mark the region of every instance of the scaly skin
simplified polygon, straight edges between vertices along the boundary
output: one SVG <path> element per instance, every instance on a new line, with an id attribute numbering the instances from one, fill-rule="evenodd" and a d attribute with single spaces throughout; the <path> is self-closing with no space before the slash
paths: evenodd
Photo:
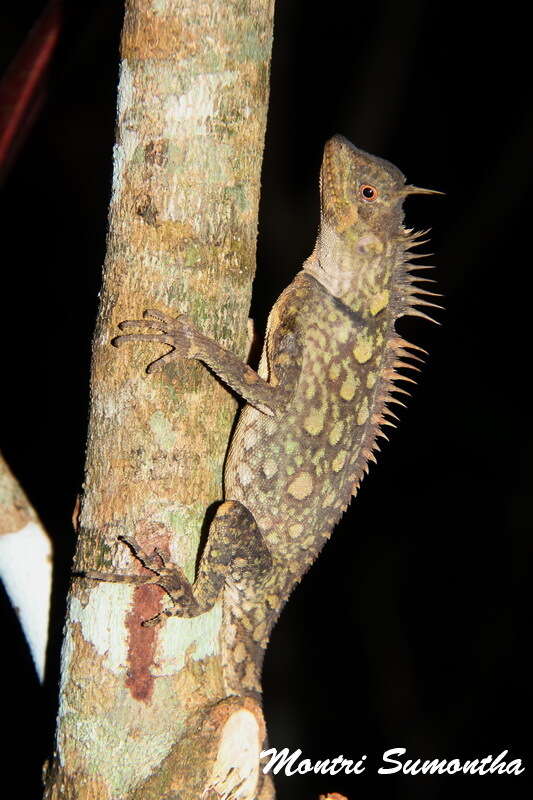
<path id="1" fill-rule="evenodd" d="M 146 624 L 155 624 L 163 615 L 195 616 L 209 610 L 221 594 L 224 614 L 222 654 L 228 694 L 258 695 L 263 655 L 271 630 L 292 589 L 317 556 L 359 486 L 384 424 L 389 424 L 387 403 L 400 402 L 390 393 L 402 391 L 393 385 L 398 367 L 409 367 L 402 358 L 413 357 L 405 348 L 415 348 L 397 336 L 394 321 L 405 314 L 427 316 L 413 306 L 431 304 L 414 295 L 427 293 L 415 287 L 408 271 L 409 248 L 418 244 L 419 235 L 404 229 L 402 204 L 407 194 L 429 191 L 406 185 L 403 175 L 391 164 L 362 152 L 338 135 L 326 143 L 321 171 L 321 222 L 315 250 L 274 306 L 269 317 L 265 346 L 258 373 L 199 332 L 187 317 L 171 318 L 157 311 L 145 311 L 145 320 L 122 322 L 121 329 L 135 328 L 144 331 L 118 336 L 114 343 L 149 340 L 172 345 L 172 350 L 148 368 L 151 372 L 174 358 L 195 358 L 205 363 L 247 401 L 232 439 L 225 470 L 225 500 L 213 520 L 196 581 L 192 587 L 178 566 L 165 565 L 159 555 L 147 556 L 134 540 L 123 538 L 155 576 L 151 578 L 85 573 L 96 579 L 155 583 L 166 589 L 174 604 Z"/>

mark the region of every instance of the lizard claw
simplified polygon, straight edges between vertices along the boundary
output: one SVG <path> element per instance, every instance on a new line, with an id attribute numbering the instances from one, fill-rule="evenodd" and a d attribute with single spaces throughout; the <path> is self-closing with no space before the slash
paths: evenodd
<path id="1" fill-rule="evenodd" d="M 145 341 L 156 342 L 173 347 L 172 350 L 150 363 L 146 371 L 151 373 L 161 369 L 170 361 L 180 358 L 195 358 L 198 354 L 198 348 L 197 343 L 198 333 L 194 325 L 186 315 L 178 315 L 175 319 L 155 309 L 146 309 L 143 314 L 143 320 L 125 320 L 118 324 L 119 330 L 139 329 L 134 333 L 127 333 L 116 337 L 111 341 L 114 346 L 119 347 L 126 342 L 137 341 Z"/>
<path id="2" fill-rule="evenodd" d="M 146 369 L 147 374 L 152 374 L 161 370 L 165 366 L 172 361 L 176 360 L 177 356 L 175 348 L 159 358 L 150 363 Z"/>
<path id="3" fill-rule="evenodd" d="M 176 319 L 171 317 L 168 315 L 155 309 L 146 309 L 143 313 L 143 318 L 147 320 L 152 317 L 168 326 L 171 326 L 175 323 Z M 178 315 L 178 320 L 179 317 L 184 315 Z"/>
<path id="4" fill-rule="evenodd" d="M 200 607 L 194 595 L 191 584 L 180 567 L 166 561 L 164 555 L 158 548 L 154 548 L 152 554 L 148 554 L 138 543 L 134 537 L 121 535 L 117 538 L 129 547 L 133 554 L 152 575 L 126 575 L 88 570 L 78 573 L 74 573 L 76 577 L 81 577 L 105 582 L 128 583 L 138 586 L 147 585 L 157 585 L 166 592 L 173 602 L 173 607 L 165 609 L 155 616 L 142 622 L 143 627 L 154 627 L 162 622 L 164 618 L 175 616 L 183 616 L 187 617 L 196 616 L 201 612 Z"/>
<path id="5" fill-rule="evenodd" d="M 142 320 L 126 320 L 119 323 L 118 326 L 121 330 L 125 330 L 126 328 L 137 327 L 141 326 L 147 329 L 162 330 L 161 322 L 154 320 L 144 319 Z"/>
<path id="6" fill-rule="evenodd" d="M 152 555 L 148 555 L 141 547 L 133 536 L 118 535 L 118 539 L 123 542 L 129 547 L 133 554 L 141 563 L 144 567 L 157 574 L 161 568 L 165 566 L 165 561 L 159 549 L 154 548 Z"/>
<path id="7" fill-rule="evenodd" d="M 170 616 L 170 612 L 168 614 L 163 611 L 158 614 L 152 618 L 146 619 L 141 623 L 142 627 L 149 628 L 156 627 L 162 623 L 164 617 Z"/>

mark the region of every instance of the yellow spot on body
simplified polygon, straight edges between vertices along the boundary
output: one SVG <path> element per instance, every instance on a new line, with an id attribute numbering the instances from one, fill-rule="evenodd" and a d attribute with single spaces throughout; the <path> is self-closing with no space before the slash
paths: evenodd
<path id="1" fill-rule="evenodd" d="M 316 385 L 314 381 L 310 382 L 306 389 L 305 393 L 306 399 L 310 400 L 314 397 L 316 389 Z"/>
<path id="2" fill-rule="evenodd" d="M 237 469 L 238 474 L 241 484 L 245 486 L 252 482 L 253 475 L 251 468 L 245 463 L 240 463 Z"/>
<path id="3" fill-rule="evenodd" d="M 340 373 L 340 364 L 336 362 L 335 362 L 330 366 L 329 371 L 329 377 L 331 380 L 335 380 L 339 377 Z"/>
<path id="4" fill-rule="evenodd" d="M 389 301 L 389 290 L 385 290 L 373 296 L 370 302 L 370 313 L 374 316 L 382 310 L 388 305 Z"/>
<path id="5" fill-rule="evenodd" d="M 248 427 L 245 431 L 243 437 L 243 445 L 245 450 L 249 450 L 256 444 L 257 440 L 257 430 L 253 427 Z"/>
<path id="6" fill-rule="evenodd" d="M 278 467 L 277 463 L 272 459 L 268 459 L 268 460 L 264 462 L 262 469 L 264 474 L 267 478 L 271 478 L 277 471 Z"/>
<path id="7" fill-rule="evenodd" d="M 311 460 L 313 464 L 317 465 L 323 458 L 325 455 L 325 450 L 323 449 L 319 449 L 313 456 Z"/>
<path id="8" fill-rule="evenodd" d="M 315 333 L 315 339 L 318 345 L 321 349 L 325 349 L 326 345 L 326 339 L 323 333 L 319 332 L 321 331 L 316 330 Z"/>
<path id="9" fill-rule="evenodd" d="M 302 472 L 289 484 L 287 492 L 297 499 L 303 500 L 313 492 L 313 483 L 312 476 L 306 472 Z"/>
<path id="10" fill-rule="evenodd" d="M 367 378 L 366 384 L 369 389 L 373 388 L 376 382 L 377 378 L 377 373 L 372 371 L 368 373 Z"/>
<path id="11" fill-rule="evenodd" d="M 357 337 L 357 343 L 353 350 L 353 354 L 356 360 L 360 363 L 365 363 L 372 357 L 373 343 L 372 337 L 368 335 L 362 334 Z"/>
<path id="12" fill-rule="evenodd" d="M 349 373 L 343 383 L 340 389 L 340 394 L 341 398 L 347 401 L 352 400 L 354 396 L 356 391 L 357 385 L 355 378 L 353 374 Z"/>
<path id="13" fill-rule="evenodd" d="M 340 450 L 333 460 L 332 464 L 332 468 L 334 472 L 339 472 L 343 467 L 345 463 L 348 453 L 344 450 Z"/>
<path id="14" fill-rule="evenodd" d="M 330 431 L 328 439 L 330 445 L 335 446 L 339 441 L 342 435 L 343 430 L 344 426 L 343 420 L 336 422 Z"/>
<path id="15" fill-rule="evenodd" d="M 366 422 L 369 416 L 369 411 L 368 398 L 365 396 L 362 401 L 357 414 L 357 424 L 362 425 Z"/>
<path id="16" fill-rule="evenodd" d="M 285 450 L 286 454 L 290 455 L 295 452 L 298 446 L 298 444 L 295 440 L 291 439 L 289 439 L 285 444 Z"/>
<path id="17" fill-rule="evenodd" d="M 324 499 L 323 504 L 322 502 L 322 507 L 325 508 L 333 504 L 335 499 L 335 492 L 330 492 Z"/>
<path id="18" fill-rule="evenodd" d="M 304 422 L 304 427 L 307 432 L 312 435 L 318 435 L 322 431 L 324 423 L 324 413 L 322 409 L 313 409 L 306 418 Z"/>
<path id="19" fill-rule="evenodd" d="M 336 330 L 336 336 L 338 340 L 342 343 L 347 343 L 350 333 L 350 329 L 348 325 L 343 325 Z"/>
<path id="20" fill-rule="evenodd" d="M 298 523 L 299 524 L 294 524 L 289 527 L 289 535 L 294 538 L 295 538 L 299 537 L 303 530 L 303 525 Z"/>
<path id="21" fill-rule="evenodd" d="M 328 321 L 332 323 L 334 323 L 338 321 L 338 315 L 336 312 L 332 311 L 328 314 Z"/>

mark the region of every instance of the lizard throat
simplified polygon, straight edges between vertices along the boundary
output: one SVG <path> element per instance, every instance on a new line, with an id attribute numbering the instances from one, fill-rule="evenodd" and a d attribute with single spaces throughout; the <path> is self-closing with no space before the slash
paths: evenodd
<path id="1" fill-rule="evenodd" d="M 322 259 L 320 252 L 316 250 L 303 266 L 304 271 L 310 274 L 334 297 L 348 309 L 364 318 L 373 317 L 388 304 L 391 294 L 393 267 L 396 260 L 393 255 L 385 253 L 362 259 L 352 252 L 337 252 L 335 256 L 328 254 Z"/>

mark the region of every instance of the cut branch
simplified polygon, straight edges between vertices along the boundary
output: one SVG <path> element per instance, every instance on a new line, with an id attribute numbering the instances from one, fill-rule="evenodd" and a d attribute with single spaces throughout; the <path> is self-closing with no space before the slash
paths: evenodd
<path id="1" fill-rule="evenodd" d="M 46 648 L 47 644 L 52 575 L 52 549 L 50 540 L 31 504 L 0 453 L 0 577 L 19 620 L 30 649 L 40 681 L 44 678 Z"/>

